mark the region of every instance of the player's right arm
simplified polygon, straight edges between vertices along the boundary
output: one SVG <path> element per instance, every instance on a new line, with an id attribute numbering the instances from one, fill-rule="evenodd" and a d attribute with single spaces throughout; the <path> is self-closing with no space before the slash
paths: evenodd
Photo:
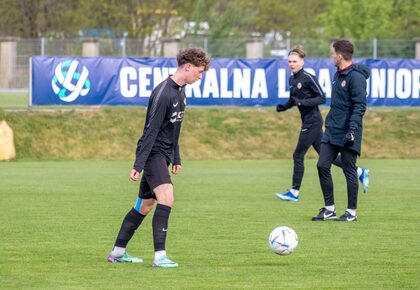
<path id="1" fill-rule="evenodd" d="M 141 172 L 140 172 L 133 168 L 130 173 L 130 179 L 133 181 L 137 181 L 139 177 Z"/>
<path id="2" fill-rule="evenodd" d="M 168 105 L 168 98 L 162 95 L 163 87 L 162 87 L 154 98 L 150 107 L 150 117 L 148 118 L 148 122 L 145 127 L 145 130 L 142 137 L 142 143 L 139 142 L 136 149 L 136 159 L 133 168 L 139 175 L 143 169 L 152 149 L 158 134 L 161 126 L 164 120 L 167 113 Z M 129 177 L 134 176 L 131 179 L 135 180 L 136 174 L 132 172 Z"/>
<path id="3" fill-rule="evenodd" d="M 295 105 L 295 103 L 293 99 L 293 97 L 290 92 L 290 96 L 288 100 L 285 104 L 278 104 L 276 108 L 277 112 L 280 112 L 285 111 L 291 108 Z M 293 76 L 290 76 L 289 79 L 289 85 L 291 86 L 293 78 Z"/>

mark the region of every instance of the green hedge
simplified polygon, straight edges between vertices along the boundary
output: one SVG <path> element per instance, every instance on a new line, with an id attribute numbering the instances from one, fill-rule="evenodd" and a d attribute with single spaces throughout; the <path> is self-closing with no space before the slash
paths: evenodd
<path id="1" fill-rule="evenodd" d="M 44 109 L 0 110 L 0 120 L 6 120 L 14 131 L 17 159 L 100 159 L 125 160 L 134 158 L 135 145 L 143 130 L 146 110 L 142 107 L 105 107 L 101 108 L 57 109 Z M 181 150 L 183 159 L 272 159 L 291 158 L 297 139 L 301 122 L 297 109 L 277 114 L 273 108 L 215 108 L 189 107 L 184 119 L 181 137 Z M 420 108 L 369 108 L 364 119 L 364 135 L 362 149 L 362 158 L 420 158 Z M 309 150 L 309 157 L 316 158 L 315 150 Z M 328 107 L 322 107 L 323 116 L 328 112 Z"/>

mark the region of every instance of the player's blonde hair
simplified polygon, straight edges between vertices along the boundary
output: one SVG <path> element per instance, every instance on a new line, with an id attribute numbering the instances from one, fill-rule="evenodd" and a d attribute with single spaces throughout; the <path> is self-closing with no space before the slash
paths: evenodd
<path id="1" fill-rule="evenodd" d="M 306 52 L 304 50 L 302 45 L 297 45 L 295 46 L 289 51 L 288 56 L 292 55 L 296 55 L 303 59 L 305 58 L 306 54 Z"/>

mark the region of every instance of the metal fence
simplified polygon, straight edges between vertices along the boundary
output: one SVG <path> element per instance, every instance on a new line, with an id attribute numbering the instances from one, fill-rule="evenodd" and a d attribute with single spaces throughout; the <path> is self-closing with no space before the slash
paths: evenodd
<path id="1" fill-rule="evenodd" d="M 355 50 L 355 57 L 360 58 L 386 59 L 389 58 L 415 58 L 415 42 L 412 40 L 405 39 L 385 40 L 374 39 L 370 40 L 354 40 Z M 284 41 L 277 41 L 273 43 L 269 43 L 265 45 L 265 54 L 269 57 L 276 57 L 276 56 L 284 58 L 287 56 L 287 52 L 295 45 L 299 44 L 303 45 L 307 53 L 307 57 L 314 58 L 330 57 L 330 40 L 302 39 L 288 39 Z"/>
<path id="2" fill-rule="evenodd" d="M 10 86 L 10 89 L 28 89 L 29 84 L 28 80 L 29 72 L 29 57 L 34 55 L 49 56 L 82 56 L 82 43 L 81 39 L 52 39 L 40 38 L 38 39 L 18 39 L 16 47 L 16 74 Z M 354 43 L 356 48 L 355 57 L 364 58 L 415 58 L 415 41 L 407 39 L 402 39 L 386 40 L 374 39 L 372 40 L 356 40 Z M 99 56 L 128 57 L 157 57 L 162 56 L 163 49 L 163 45 L 161 41 L 149 42 L 138 39 L 114 38 L 116 39 L 99 39 Z M 286 39 L 273 41 L 263 40 L 264 46 L 263 58 L 286 58 L 287 54 L 291 47 L 297 44 L 302 44 L 307 52 L 309 58 L 329 57 L 330 51 L 330 40 L 306 39 Z M 247 40 L 234 38 L 230 39 L 212 39 L 205 37 L 191 37 L 180 40 L 180 48 L 196 46 L 204 48 L 213 57 L 246 58 L 246 46 Z"/>

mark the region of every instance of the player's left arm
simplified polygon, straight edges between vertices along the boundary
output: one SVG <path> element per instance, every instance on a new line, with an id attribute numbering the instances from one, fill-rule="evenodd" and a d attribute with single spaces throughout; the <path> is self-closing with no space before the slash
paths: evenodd
<path id="1" fill-rule="evenodd" d="M 182 168 L 183 167 L 179 164 L 180 165 L 172 165 L 172 170 L 170 171 L 174 174 L 176 174 L 180 173 L 180 172 Z"/>
<path id="2" fill-rule="evenodd" d="M 151 115 L 149 119 L 149 123 L 147 125 L 143 136 L 143 140 L 142 144 L 137 146 L 136 151 L 136 158 L 133 167 L 139 174 L 143 170 L 147 160 L 149 156 L 158 134 L 167 112 L 168 103 L 165 97 L 160 99 L 154 99 L 151 110 Z"/>
<path id="3" fill-rule="evenodd" d="M 349 128 L 353 128 L 355 131 L 362 126 L 362 119 L 366 110 L 366 102 L 367 90 L 366 92 L 367 85 L 366 78 L 362 74 L 358 73 L 353 73 L 350 79 L 349 86 L 349 91 L 351 100 L 353 107 L 352 113 L 350 117 Z"/>

